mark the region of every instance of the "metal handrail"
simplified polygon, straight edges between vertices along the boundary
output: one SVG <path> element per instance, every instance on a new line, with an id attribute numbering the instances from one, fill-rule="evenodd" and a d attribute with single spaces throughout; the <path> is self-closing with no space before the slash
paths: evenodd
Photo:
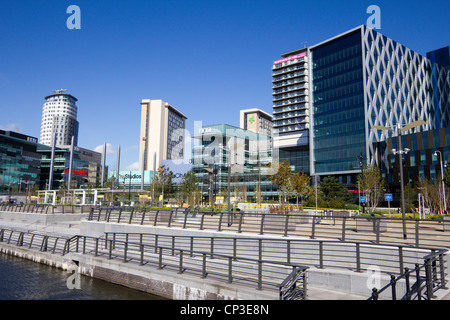
<path id="1" fill-rule="evenodd" d="M 281 235 L 287 237 L 308 237 L 312 239 L 320 238 L 357 241 L 364 241 L 374 243 L 399 243 L 419 247 L 424 245 L 435 246 L 450 243 L 450 222 L 438 220 L 422 219 L 385 218 L 366 216 L 342 216 L 295 214 L 282 215 L 263 213 L 229 212 L 206 212 L 167 210 L 150 210 L 138 208 L 134 209 L 100 207 L 92 208 L 92 212 L 88 220 L 112 222 L 119 222 L 118 215 L 122 216 L 120 222 L 122 223 L 171 227 L 191 228 L 202 230 L 229 231 L 239 233 L 251 233 L 271 235 Z M 403 225 L 405 225 L 407 235 L 406 240 L 403 233 Z"/>
<path id="2" fill-rule="evenodd" d="M 307 285 L 306 272 L 307 268 L 302 268 L 296 267 L 291 273 L 279 286 L 279 296 L 280 300 L 302 300 L 306 299 L 307 295 Z"/>
<path id="3" fill-rule="evenodd" d="M 424 262 L 421 266 L 417 263 L 412 271 L 406 268 L 404 273 L 397 277 L 391 275 L 390 282 L 380 289 L 374 288 L 372 290 L 372 294 L 368 300 L 378 300 L 380 295 L 386 290 L 391 289 L 391 296 L 392 300 L 397 300 L 397 283 L 401 280 L 405 279 L 406 293 L 400 300 L 421 300 L 423 299 L 430 300 L 435 297 L 433 293 L 440 289 L 446 289 L 445 268 L 443 258 L 446 250 L 439 250 L 439 251 L 431 254 L 424 257 Z M 412 272 L 415 275 L 416 282 L 411 286 L 410 283 L 410 277 Z M 425 274 L 424 276 L 420 275 L 422 270 Z M 440 263 L 438 268 L 435 263 Z"/>

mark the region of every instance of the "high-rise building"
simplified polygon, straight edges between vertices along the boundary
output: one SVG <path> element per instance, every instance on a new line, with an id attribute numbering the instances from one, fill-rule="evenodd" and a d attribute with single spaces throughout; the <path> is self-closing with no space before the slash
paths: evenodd
<path id="1" fill-rule="evenodd" d="M 282 58 L 273 62 L 272 72 L 273 90 L 273 146 L 278 149 L 279 161 L 289 160 L 289 162 L 294 171 L 309 172 L 309 128 L 310 124 L 309 115 L 309 91 L 308 87 L 309 75 L 309 65 L 308 48 L 303 48 L 288 53 L 282 54 Z"/>
<path id="2" fill-rule="evenodd" d="M 266 112 L 260 109 L 256 108 L 252 108 L 250 109 L 240 110 L 240 128 L 263 134 L 263 135 L 272 136 L 273 125 L 272 116 Z"/>
<path id="3" fill-rule="evenodd" d="M 77 120 L 77 108 L 76 103 L 77 99 L 72 95 L 65 93 L 65 88 L 60 90 L 54 90 L 54 93 L 45 97 L 46 102 L 44 103 L 42 112 L 40 136 L 40 143 L 48 146 L 52 146 L 52 139 L 53 133 L 55 134 L 56 146 L 69 145 L 71 144 L 72 135 L 74 137 L 74 145 L 77 145 L 78 139 L 78 132 L 79 124 Z"/>
<path id="4" fill-rule="evenodd" d="M 154 164 L 154 155 L 156 155 L 155 167 L 158 169 L 162 160 L 184 159 L 185 127 L 185 121 L 187 117 L 170 104 L 161 100 L 156 100 L 144 99 L 141 103 L 141 118 L 140 139 L 139 170 L 153 170 Z"/>
<path id="5" fill-rule="evenodd" d="M 449 126 L 449 75 L 448 68 L 438 64 L 448 60 L 448 49 L 443 49 L 429 53 L 428 58 L 365 26 L 360 26 L 314 45 L 282 55 L 283 59 L 274 62 L 273 72 L 274 106 L 273 104 L 274 127 L 279 133 L 278 143 L 280 158 L 290 158 L 285 152 L 289 150 L 296 155 L 301 154 L 302 147 L 309 150 L 310 175 L 337 176 L 342 183 L 354 186 L 361 169 L 358 156 L 362 156 L 364 165 L 375 164 L 384 169 L 389 170 L 389 151 L 386 141 L 396 135 L 394 130 L 378 130 L 374 126 L 393 128 L 406 125 L 419 120 L 425 121 L 425 125 L 408 129 L 402 134 L 411 134 Z M 292 77 L 303 71 L 305 89 L 295 88 L 292 94 L 288 87 L 294 84 Z M 293 134 L 296 125 L 299 133 L 303 130 L 309 141 L 283 138 L 284 134 Z M 304 110 L 303 129 L 298 117 L 295 121 L 289 117 L 289 112 Z M 300 53 L 305 62 L 298 61 Z M 299 105 L 303 104 L 303 109 L 298 110 Z M 305 67 L 299 70 L 303 63 Z"/>

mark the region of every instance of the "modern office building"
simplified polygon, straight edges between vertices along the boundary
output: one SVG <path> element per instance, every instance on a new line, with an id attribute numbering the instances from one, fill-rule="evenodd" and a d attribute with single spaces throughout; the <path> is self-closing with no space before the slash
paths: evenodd
<path id="1" fill-rule="evenodd" d="M 264 111 L 260 109 L 256 108 L 252 108 L 250 109 L 240 110 L 240 128 L 252 131 L 263 134 L 268 136 L 272 136 L 273 124 L 273 116 Z"/>
<path id="2" fill-rule="evenodd" d="M 242 201 L 264 199 L 274 199 L 277 195 L 276 188 L 269 182 L 267 165 L 272 161 L 271 137 L 260 133 L 225 124 L 203 126 L 192 136 L 199 143 L 193 147 L 193 169 L 196 174 L 205 202 L 213 202 L 217 196 L 226 197 L 229 189 L 231 196 Z"/>
<path id="3" fill-rule="evenodd" d="M 156 100 L 144 99 L 141 103 L 140 151 L 139 156 L 139 170 L 151 170 L 158 169 L 162 160 L 184 159 L 185 127 L 185 122 L 187 118 L 184 114 L 168 103 L 161 100 Z"/>
<path id="4" fill-rule="evenodd" d="M 102 157 L 101 153 L 75 146 L 74 148 L 70 189 L 89 188 L 100 187 L 102 172 L 102 165 L 101 163 Z M 53 176 L 51 190 L 57 190 L 61 188 L 68 189 L 70 161 L 70 146 L 65 146 L 55 147 L 55 152 L 53 168 Z M 51 158 L 51 148 L 47 146 L 42 146 L 37 148 L 37 152 L 41 154 L 40 190 L 47 190 L 50 176 Z M 106 172 L 105 177 L 108 177 Z"/>
<path id="5" fill-rule="evenodd" d="M 71 144 L 72 135 L 74 138 L 74 145 L 77 145 L 78 141 L 78 134 L 79 124 L 77 120 L 77 107 L 76 105 L 77 99 L 73 96 L 65 92 L 65 88 L 60 90 L 54 90 L 54 93 L 45 97 L 46 102 L 44 103 L 42 112 L 40 138 L 40 143 L 48 146 L 52 146 L 52 137 L 54 132 L 56 139 L 56 146 L 69 145 Z"/>
<path id="6" fill-rule="evenodd" d="M 40 175 L 40 161 L 41 155 L 36 151 L 39 146 L 37 138 L 15 132 L 0 130 L 0 191 L 10 190 L 10 188 L 17 188 L 17 190 L 26 190 L 27 187 L 34 187 L 39 185 Z"/>
<path id="7" fill-rule="evenodd" d="M 402 135 L 402 148 L 407 148 L 411 151 L 403 155 L 403 163 L 404 183 L 409 184 L 413 187 L 417 186 L 418 181 L 418 177 L 425 178 L 433 183 L 436 179 L 441 182 L 441 160 L 444 171 L 446 170 L 445 166 L 450 158 L 450 127 L 446 127 L 427 131 L 414 133 L 406 135 Z M 389 186 L 400 186 L 399 173 L 400 164 L 399 157 L 390 152 L 388 157 L 390 174 L 385 178 Z M 397 137 L 387 139 L 387 150 L 398 149 Z"/>
<path id="8" fill-rule="evenodd" d="M 292 111 L 283 109 L 285 105 L 291 108 L 294 101 L 288 101 L 299 97 L 286 97 L 276 91 L 285 86 L 278 84 L 289 80 L 287 75 L 296 71 L 289 70 L 291 61 L 297 65 L 298 55 L 302 54 L 305 60 L 305 76 L 307 83 L 303 96 L 305 116 L 305 136 L 309 134 L 307 142 L 296 141 L 309 151 L 310 175 L 335 176 L 344 184 L 354 186 L 361 168 L 357 156 L 363 156 L 364 165 L 373 164 L 377 165 L 387 172 L 389 165 L 389 151 L 386 141 L 395 135 L 394 131 L 374 129 L 374 125 L 393 128 L 399 125 L 403 127 L 418 120 L 425 120 L 425 125 L 409 129 L 403 134 L 412 134 L 449 126 L 448 114 L 450 105 L 449 100 L 449 81 L 448 68 L 438 64 L 445 60 L 445 48 L 428 54 L 428 58 L 365 26 L 360 26 L 319 43 L 281 56 L 284 58 L 274 63 L 274 71 L 281 71 L 273 76 L 274 98 L 274 128 L 279 128 L 280 138 L 284 132 L 289 132 L 289 127 L 280 127 L 276 124 L 277 118 Z M 280 157 L 290 157 L 283 154 L 283 150 L 288 150 L 285 145 L 280 143 Z M 297 154 L 302 150 L 298 146 L 291 149 Z M 277 78 L 283 76 L 283 67 L 286 73 L 286 79 Z M 437 57 L 434 61 L 429 58 Z"/>

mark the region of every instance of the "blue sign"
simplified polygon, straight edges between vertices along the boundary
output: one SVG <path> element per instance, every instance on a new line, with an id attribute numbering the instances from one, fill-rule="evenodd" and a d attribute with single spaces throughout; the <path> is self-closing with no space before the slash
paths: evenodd
<path id="1" fill-rule="evenodd" d="M 391 194 L 385 194 L 385 201 L 393 201 L 393 195 Z"/>
<path id="2" fill-rule="evenodd" d="M 360 202 L 363 203 L 364 203 L 368 200 L 367 199 L 365 196 L 361 196 L 360 198 Z"/>

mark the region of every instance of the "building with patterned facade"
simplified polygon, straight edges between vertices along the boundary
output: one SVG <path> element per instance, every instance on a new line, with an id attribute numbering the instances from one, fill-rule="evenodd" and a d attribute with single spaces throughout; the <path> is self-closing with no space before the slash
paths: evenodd
<path id="1" fill-rule="evenodd" d="M 448 59 L 448 47 L 421 55 L 376 31 L 365 26 L 359 26 L 320 43 L 283 55 L 282 63 L 294 61 L 301 51 L 307 59 L 305 73 L 304 112 L 305 136 L 309 137 L 306 143 L 297 138 L 297 146 L 280 147 L 280 158 L 286 150 L 292 150 L 296 156 L 307 150 L 309 168 L 302 171 L 319 176 L 336 176 L 341 182 L 350 186 L 355 186 L 361 169 L 358 156 L 362 156 L 364 165 L 375 164 L 382 168 L 387 175 L 390 167 L 389 159 L 391 151 L 387 146 L 387 140 L 396 135 L 391 130 L 378 130 L 373 126 L 382 126 L 392 128 L 398 125 L 404 126 L 418 120 L 425 120 L 424 125 L 406 130 L 406 135 L 449 127 L 449 70 L 445 63 Z M 274 93 L 274 129 L 278 117 L 285 118 L 292 110 L 282 108 L 293 108 L 289 97 L 283 98 L 279 96 L 278 75 L 273 77 Z M 283 135 L 280 129 L 279 136 Z"/>

